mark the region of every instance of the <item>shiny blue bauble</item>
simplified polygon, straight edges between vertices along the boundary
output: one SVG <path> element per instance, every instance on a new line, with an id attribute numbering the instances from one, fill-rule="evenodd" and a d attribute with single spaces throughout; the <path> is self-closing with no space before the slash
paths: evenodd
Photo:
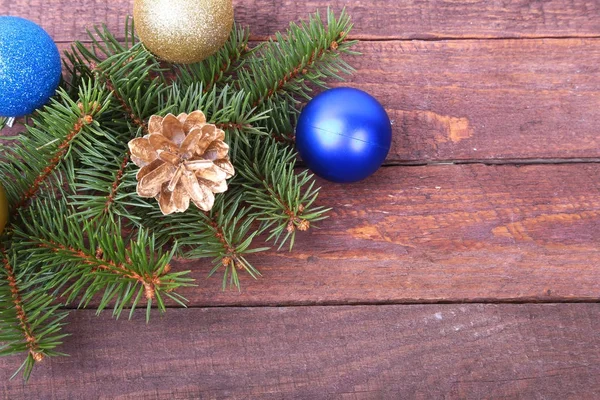
<path id="1" fill-rule="evenodd" d="M 385 110 L 377 100 L 366 92 L 356 89 L 343 87 L 328 90 L 320 94 L 307 104 L 300 114 L 296 130 L 296 141 L 297 149 L 304 162 L 315 174 L 332 182 L 347 183 L 359 181 L 373 174 L 383 163 L 391 147 L 392 135 L 391 122 Z"/>
<path id="2" fill-rule="evenodd" d="M 18 117 L 29 114 L 44 105 L 55 92 L 61 77 L 61 59 L 57 47 L 50 36 L 40 27 L 34 23 L 20 17 L 0 16 L 0 116 L 7 117 Z"/>

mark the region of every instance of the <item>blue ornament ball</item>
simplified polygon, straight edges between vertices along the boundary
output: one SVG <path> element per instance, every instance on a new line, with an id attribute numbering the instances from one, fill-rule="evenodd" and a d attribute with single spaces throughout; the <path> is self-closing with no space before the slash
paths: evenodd
<path id="1" fill-rule="evenodd" d="M 390 150 L 392 138 L 391 122 L 385 110 L 377 100 L 366 92 L 352 88 L 342 87 L 325 91 L 317 96 L 305 106 L 300 115 L 296 130 L 296 143 L 298 152 L 308 167 L 317 175 L 330 181 L 340 183 L 351 183 L 367 178 L 380 168 Z"/>
<path id="2" fill-rule="evenodd" d="M 61 77 L 61 59 L 57 47 L 50 36 L 40 27 L 36 24 L 20 17 L 0 16 L 0 116 L 7 117 L 18 117 L 29 114 L 46 104 L 48 100 L 55 92 Z"/>

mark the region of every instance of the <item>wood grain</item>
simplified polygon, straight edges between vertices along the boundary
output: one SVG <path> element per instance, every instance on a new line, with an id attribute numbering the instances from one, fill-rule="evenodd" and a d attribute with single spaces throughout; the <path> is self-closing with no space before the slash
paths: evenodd
<path id="1" fill-rule="evenodd" d="M 394 143 L 387 162 L 406 164 L 471 160 L 505 162 L 547 159 L 555 160 L 574 159 L 600 161 L 600 137 L 597 123 L 600 119 L 600 38 L 580 39 L 567 39 L 425 41 L 364 41 L 357 47 L 364 55 L 350 60 L 358 72 L 343 85 L 355 86 L 370 92 L 384 104 L 394 122 Z M 51 32 L 56 40 L 67 40 L 59 46 L 65 50 L 72 40 L 85 38 L 83 26 L 106 20 L 109 27 L 120 30 L 118 14 L 126 13 L 130 6 L 127 1 L 106 2 L 98 1 L 73 5 L 69 2 L 54 0 L 42 6 L 31 1 L 2 2 L 1 12 L 24 15 L 38 21 Z M 272 17 L 259 18 L 257 14 L 271 15 L 269 9 L 275 7 L 289 20 L 302 14 L 303 7 L 313 8 L 311 4 L 304 3 L 286 8 L 267 2 L 239 2 L 237 11 L 251 22 L 274 21 Z M 593 12 L 597 4 L 548 2 L 538 7 L 580 15 L 587 22 L 600 17 L 600 12 Z M 352 2 L 347 5 L 357 7 L 356 14 L 364 19 L 358 26 L 386 26 L 372 18 L 366 8 Z M 474 7 L 481 8 L 481 4 L 446 3 L 436 11 L 443 14 L 445 7 L 457 7 L 453 12 L 463 11 L 462 15 L 475 17 L 461 8 Z M 393 16 L 382 11 L 391 7 L 388 1 L 378 1 L 372 6 L 382 18 L 393 20 Z M 539 5 L 510 2 L 518 10 L 531 12 Z M 417 7 L 422 11 L 427 9 L 426 5 L 401 2 L 390 8 Z M 66 18 L 72 11 L 82 15 L 77 18 Z M 276 28 L 269 25 L 268 32 L 273 33 Z M 576 19 L 567 21 L 576 27 Z M 460 26 L 471 26 L 463 21 Z M 488 9 L 486 15 L 495 15 Z"/>
<path id="2" fill-rule="evenodd" d="M 242 279 L 242 291 L 220 289 L 220 277 L 206 279 L 210 266 L 209 261 L 190 261 L 177 263 L 177 269 L 191 269 L 199 287 L 182 291 L 193 306 L 386 303 L 486 301 L 547 301 L 600 300 L 600 164 L 580 165 L 496 166 L 473 165 L 384 168 L 364 182 L 351 185 L 324 184 L 319 203 L 334 208 L 329 219 L 307 233 L 299 233 L 293 253 L 285 251 L 254 255 L 248 259 L 265 275 L 256 281 L 244 275 Z"/>
<path id="3" fill-rule="evenodd" d="M 600 39 L 573 39 L 569 40 L 505 40 L 483 41 L 472 40 L 435 42 L 419 41 L 409 42 L 362 42 L 358 49 L 365 54 L 352 61 L 357 71 L 348 83 L 374 94 L 385 106 L 394 122 L 394 142 L 389 159 L 398 162 L 432 160 L 497 160 L 543 158 L 600 158 L 600 139 L 598 123 L 600 119 Z"/>
<path id="4" fill-rule="evenodd" d="M 356 25 L 352 37 L 365 40 L 357 47 L 364 55 L 351 61 L 358 71 L 346 84 L 367 90 L 381 100 L 394 122 L 394 141 L 387 165 L 480 161 L 510 165 L 446 165 L 384 168 L 367 181 L 352 185 L 324 184 L 320 204 L 334 207 L 330 218 L 299 238 L 294 252 L 270 252 L 250 258 L 265 276 L 257 281 L 242 277 L 243 292 L 221 291 L 219 278 L 204 279 L 211 266 L 205 261 L 175 261 L 175 269 L 191 268 L 199 286 L 183 291 L 193 309 L 173 309 L 147 326 L 139 312 L 133 321 L 112 321 L 107 312 L 97 319 L 92 310 L 78 311 L 69 316 L 71 336 L 62 349 L 73 356 L 44 362 L 27 385 L 7 379 L 22 360 L 15 357 L 0 359 L 0 399 L 153 399 L 168 398 L 287 399 L 460 398 L 587 399 L 600 398 L 600 309 L 597 304 L 452 304 L 407 305 L 391 303 L 466 302 L 533 302 L 600 301 L 600 140 L 600 2 L 575 0 L 489 2 L 361 0 L 304 1 L 234 0 L 238 22 L 252 27 L 253 40 L 262 40 L 318 8 L 348 9 Z M 120 33 L 133 0 L 0 0 L 0 14 L 20 15 L 43 25 L 64 50 L 71 41 L 85 39 L 85 29 L 101 22 Z M 573 161 L 589 163 L 519 166 L 514 163 L 551 163 Z"/>
<path id="5" fill-rule="evenodd" d="M 363 42 L 357 47 L 364 55 L 350 59 L 358 71 L 345 82 L 332 84 L 352 86 L 368 91 L 382 102 L 394 124 L 392 147 L 387 159 L 388 164 L 403 164 L 478 161 L 499 163 L 534 162 L 545 159 L 561 162 L 570 159 L 600 162 L 600 137 L 599 133 L 600 109 L 600 39 L 537 40 L 472 40 L 433 42 L 427 41 L 399 42 Z"/>
<path id="6" fill-rule="evenodd" d="M 96 318 L 91 311 L 75 312 L 67 328 L 76 333 L 66 340 L 64 348 L 72 357 L 49 360 L 37 369 L 28 385 L 8 379 L 19 359 L 0 359 L 0 389 L 5 399 L 235 399 L 535 399 L 591 399 L 600 397 L 600 306 L 593 304 L 557 305 L 450 305 L 269 308 L 235 308 L 174 310 L 146 325 L 140 314 L 132 321 L 114 321 L 106 314 Z"/>
<path id="7" fill-rule="evenodd" d="M 507 2 L 489 1 L 462 2 L 455 1 L 415 0 L 404 1 L 390 0 L 363 1 L 353 0 L 331 0 L 326 2 L 314 0 L 302 1 L 234 0 L 236 18 L 241 24 L 251 26 L 254 38 L 263 38 L 287 27 L 289 21 L 297 20 L 318 9 L 323 11 L 329 6 L 338 12 L 345 6 L 355 22 L 354 37 L 362 39 L 407 39 L 545 37 L 600 37 L 600 4 L 595 1 L 574 0 L 568 1 L 553 0 L 539 1 L 520 0 Z M 81 0 L 77 2 L 61 0 L 0 0 L 0 14 L 18 15 L 42 24 L 58 41 L 70 41 L 85 37 L 85 29 L 92 25 L 105 23 L 111 29 L 123 30 L 125 16 L 132 13 L 133 0 Z"/>

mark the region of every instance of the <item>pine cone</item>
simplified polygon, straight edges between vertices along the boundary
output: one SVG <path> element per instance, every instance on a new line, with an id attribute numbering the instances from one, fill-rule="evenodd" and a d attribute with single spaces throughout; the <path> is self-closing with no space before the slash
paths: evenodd
<path id="1" fill-rule="evenodd" d="M 176 117 L 172 113 L 164 117 L 151 116 L 148 125 L 149 134 L 141 138 L 132 139 L 129 143 L 132 161 L 140 168 L 136 176 L 138 181 L 137 192 L 139 196 L 147 198 L 154 197 L 158 200 L 162 213 L 166 215 L 176 212 L 183 212 L 188 209 L 190 200 L 203 211 L 209 211 L 214 205 L 214 193 L 222 193 L 228 189 L 226 180 L 234 175 L 234 169 L 228 157 L 229 146 L 224 142 L 225 132 L 212 124 L 207 124 L 205 116 L 201 111 L 194 111 L 190 115 L 183 113 Z"/>

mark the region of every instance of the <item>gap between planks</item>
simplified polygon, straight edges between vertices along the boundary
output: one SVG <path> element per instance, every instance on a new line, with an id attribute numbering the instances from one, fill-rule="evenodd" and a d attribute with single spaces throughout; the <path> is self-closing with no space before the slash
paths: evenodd
<path id="1" fill-rule="evenodd" d="M 486 41 L 511 41 L 520 40 L 524 41 L 531 40 L 548 40 L 593 39 L 600 39 L 600 35 L 587 35 L 565 36 L 533 36 L 513 37 L 509 36 L 503 37 L 488 37 L 476 36 L 454 37 L 413 37 L 409 38 L 393 37 L 374 37 L 359 35 L 354 36 L 350 35 L 346 40 L 356 40 L 364 42 L 412 42 L 416 41 L 433 42 L 462 41 L 471 41 L 475 40 Z M 273 38 L 270 36 L 255 36 L 251 35 L 248 42 L 265 42 Z M 56 44 L 69 44 L 77 41 L 87 45 L 93 42 L 87 39 L 79 40 L 75 39 L 71 41 L 61 40 L 55 41 Z M 115 39 L 120 42 L 125 42 L 125 37 L 116 37 Z"/>
<path id="2" fill-rule="evenodd" d="M 593 164 L 600 163 L 600 158 L 549 158 L 521 159 L 515 158 L 517 159 L 468 159 L 446 160 L 425 161 L 415 160 L 402 161 L 396 160 L 387 162 L 386 161 L 382 167 L 402 167 L 425 166 L 454 165 L 466 165 L 470 164 L 493 165 L 553 165 L 576 164 Z M 298 165 L 303 167 L 303 164 Z"/>
<path id="3" fill-rule="evenodd" d="M 551 298 L 547 299 L 531 298 L 498 299 L 494 298 L 485 298 L 483 299 L 436 300 L 409 300 L 379 301 L 341 302 L 337 301 L 311 302 L 295 302 L 275 304 L 247 303 L 248 304 L 240 303 L 216 305 L 198 305 L 187 307 L 183 307 L 172 305 L 166 305 L 165 309 L 174 310 L 191 310 L 212 309 L 217 308 L 221 309 L 260 308 L 299 308 L 304 307 L 308 308 L 313 307 L 355 307 L 378 306 L 408 306 L 431 305 L 460 305 L 464 304 L 481 305 L 511 305 L 544 304 L 552 305 L 561 304 L 595 304 L 600 303 L 600 298 L 575 298 L 571 299 Z M 90 309 L 80 309 L 75 306 L 60 307 L 62 310 L 79 311 L 84 311 Z M 135 309 L 143 312 L 145 309 L 145 305 L 141 305 Z M 124 310 L 129 310 L 132 308 L 124 308 Z M 107 313 L 111 308 L 106 308 Z M 153 307 L 154 313 L 157 309 Z"/>

